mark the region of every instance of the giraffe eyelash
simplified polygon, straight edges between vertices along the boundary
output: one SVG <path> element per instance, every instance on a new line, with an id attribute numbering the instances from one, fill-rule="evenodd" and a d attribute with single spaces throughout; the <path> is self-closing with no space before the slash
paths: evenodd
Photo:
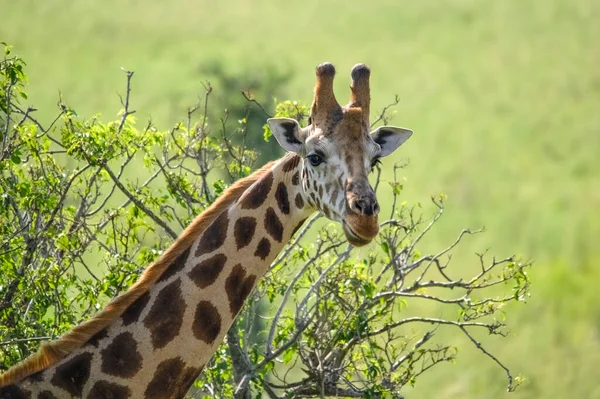
<path id="1" fill-rule="evenodd" d="M 374 170 L 377 165 L 381 165 L 381 161 L 380 158 L 375 158 L 371 163 L 371 173 Z"/>

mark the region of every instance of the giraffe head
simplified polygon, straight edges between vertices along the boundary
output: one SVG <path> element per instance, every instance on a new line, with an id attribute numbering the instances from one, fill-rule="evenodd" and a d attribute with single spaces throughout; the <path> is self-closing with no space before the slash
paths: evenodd
<path id="1" fill-rule="evenodd" d="M 317 82 L 308 126 L 302 129 L 296 120 L 287 118 L 272 118 L 267 121 L 276 139 L 285 150 L 297 153 L 302 159 L 302 185 L 308 202 L 323 213 L 330 219 L 341 223 L 348 241 L 354 245 L 359 246 L 369 243 L 378 233 L 378 217 L 379 207 L 375 193 L 368 180 L 368 175 L 379 159 L 392 153 L 412 135 L 412 130 L 390 126 L 382 126 L 370 132 L 369 114 L 370 100 L 369 78 L 370 70 L 365 64 L 358 64 L 353 67 L 351 73 L 352 81 L 350 102 L 345 106 L 340 106 L 335 97 L 333 87 L 335 68 L 331 63 L 323 63 L 316 68 Z"/>

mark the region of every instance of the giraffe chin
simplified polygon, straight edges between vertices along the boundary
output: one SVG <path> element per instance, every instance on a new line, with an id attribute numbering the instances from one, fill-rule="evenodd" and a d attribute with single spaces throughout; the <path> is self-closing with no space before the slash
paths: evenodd
<path id="1" fill-rule="evenodd" d="M 361 216 L 352 214 L 345 217 L 342 224 L 345 235 L 350 244 L 358 247 L 363 246 L 371 242 L 377 234 L 379 229 L 378 220 L 377 216 Z"/>

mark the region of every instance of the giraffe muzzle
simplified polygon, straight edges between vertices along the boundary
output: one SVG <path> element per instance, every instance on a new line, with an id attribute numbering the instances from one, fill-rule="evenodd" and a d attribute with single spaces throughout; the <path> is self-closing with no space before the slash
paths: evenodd
<path id="1" fill-rule="evenodd" d="M 343 220 L 343 229 L 347 239 L 353 246 L 363 246 L 371 242 L 375 238 L 378 233 L 379 229 L 378 219 L 377 215 L 372 215 L 368 216 L 357 214 L 349 211 Z"/>
<path id="2" fill-rule="evenodd" d="M 356 246 L 366 245 L 375 238 L 379 230 L 378 219 L 379 207 L 375 193 L 366 179 L 357 179 L 355 180 L 348 180 L 346 184 L 346 193 L 347 209 L 344 218 L 343 226 L 345 234 L 349 242 Z"/>

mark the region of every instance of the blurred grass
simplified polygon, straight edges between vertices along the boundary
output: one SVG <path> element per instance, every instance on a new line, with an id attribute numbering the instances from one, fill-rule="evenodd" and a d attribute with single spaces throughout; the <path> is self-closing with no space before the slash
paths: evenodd
<path id="1" fill-rule="evenodd" d="M 600 398 L 597 370 L 600 363 L 600 297 L 594 284 L 599 280 L 597 243 L 600 231 L 600 61 L 600 2 L 593 0 L 454 0 L 409 2 L 394 0 L 273 3 L 265 0 L 220 2 L 178 0 L 167 5 L 156 0 L 91 2 L 0 0 L 0 40 L 13 44 L 29 65 L 30 101 L 41 109 L 41 119 L 50 119 L 59 93 L 84 117 L 102 111 L 110 119 L 120 106 L 116 93 L 124 93 L 124 78 L 121 67 L 136 71 L 132 99 L 139 120 L 150 116 L 160 128 L 168 128 L 203 91 L 204 66 L 218 62 L 231 73 L 253 74 L 270 65 L 295 72 L 293 79 L 279 94 L 310 103 L 314 79 L 313 66 L 327 60 L 337 65 L 336 92 L 341 103 L 347 101 L 350 67 L 357 62 L 367 62 L 372 68 L 373 110 L 379 110 L 399 93 L 401 102 L 393 123 L 413 128 L 416 135 L 393 157 L 410 161 L 404 198 L 425 203 L 430 194 L 448 193 L 447 214 L 424 248 L 437 248 L 451 241 L 461 228 L 487 226 L 488 233 L 471 238 L 454 261 L 459 271 L 461 262 L 475 260 L 469 254 L 489 247 L 498 255 L 522 253 L 536 259 L 533 296 L 528 306 L 509 309 L 509 321 L 514 329 L 514 338 L 486 342 L 514 371 L 523 373 L 530 381 L 510 398 Z M 441 366 L 419 380 L 409 397 L 501 398 L 504 384 L 502 372 L 463 341 L 457 364 Z M 391 169 L 392 158 L 383 164 Z"/>

